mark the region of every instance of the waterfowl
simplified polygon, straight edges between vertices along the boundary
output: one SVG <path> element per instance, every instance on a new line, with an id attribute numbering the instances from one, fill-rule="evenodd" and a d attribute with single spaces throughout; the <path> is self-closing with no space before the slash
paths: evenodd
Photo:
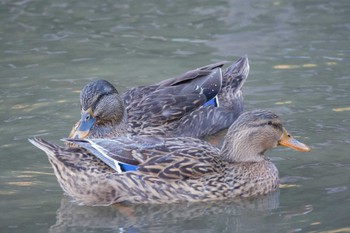
<path id="1" fill-rule="evenodd" d="M 279 184 L 278 171 L 275 165 L 264 155 L 266 151 L 279 145 L 289 147 L 298 151 L 310 151 L 309 147 L 293 138 L 283 127 L 277 115 L 265 110 L 254 110 L 242 114 L 229 128 L 221 150 L 199 139 L 186 137 L 170 138 L 165 138 L 154 136 L 124 136 L 116 138 L 96 139 L 66 139 L 70 142 L 77 144 L 79 148 L 64 148 L 37 138 L 30 139 L 31 143 L 46 153 L 63 190 L 78 201 L 88 205 L 108 205 L 121 202 L 140 203 L 164 203 L 187 202 L 221 200 L 235 198 L 247 198 L 265 194 L 275 191 Z M 119 162 L 138 166 L 136 171 L 123 172 L 118 167 Z"/>
<path id="2" fill-rule="evenodd" d="M 228 67 L 223 75 L 221 68 L 225 63 L 220 62 L 190 71 L 178 77 L 162 81 L 153 85 L 132 88 L 120 95 L 113 85 L 104 80 L 93 81 L 83 88 L 80 95 L 81 109 L 81 119 L 74 125 L 69 137 L 78 139 L 87 138 L 94 138 L 113 137 L 126 134 L 133 135 L 160 135 L 164 137 L 175 137 L 180 136 L 201 137 L 213 134 L 229 127 L 232 122 L 243 112 L 243 99 L 241 89 L 249 73 L 249 65 L 247 57 L 243 57 Z"/>

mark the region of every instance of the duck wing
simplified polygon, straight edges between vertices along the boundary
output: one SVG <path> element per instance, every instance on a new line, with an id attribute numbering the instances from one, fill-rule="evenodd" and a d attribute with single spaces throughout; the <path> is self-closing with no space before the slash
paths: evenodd
<path id="1" fill-rule="evenodd" d="M 218 157 L 218 152 L 213 150 L 207 150 L 200 147 L 188 147 L 186 148 L 182 148 L 175 151 L 172 151 L 164 155 L 160 155 L 156 156 L 150 158 L 139 166 L 138 171 L 151 176 L 158 177 L 162 179 L 169 179 L 173 180 L 180 179 L 195 179 L 214 172 L 219 172 L 221 163 Z"/>
<path id="2" fill-rule="evenodd" d="M 134 89 L 128 93 L 135 93 L 132 95 L 125 95 L 124 101 L 126 98 L 130 103 L 127 107 L 129 118 L 129 123 L 135 135 L 141 132 L 144 134 L 170 136 L 202 137 L 214 134 L 229 127 L 243 111 L 244 104 L 243 101 L 242 88 L 248 76 L 249 70 L 249 62 L 247 57 L 242 57 L 226 69 L 222 79 L 219 74 L 224 61 L 190 71 L 176 78 L 165 80 L 152 86 Z M 215 98 L 215 104 L 207 106 L 208 100 Z M 134 98 L 131 102 L 130 98 Z"/>
<path id="3" fill-rule="evenodd" d="M 223 85 L 218 95 L 218 100 L 219 106 L 210 106 L 194 110 L 173 124 L 177 124 L 172 127 L 174 129 L 173 136 L 201 137 L 214 134 L 222 130 L 227 128 L 242 114 L 244 105 L 243 101 L 243 97 L 241 89 L 247 79 L 249 72 L 249 63 L 248 58 L 242 57 L 226 69 L 223 78 Z"/>
<path id="4" fill-rule="evenodd" d="M 186 87 L 187 85 L 191 86 L 194 80 L 201 77 L 209 75 L 214 69 L 221 68 L 226 62 L 218 62 L 189 71 L 177 77 L 164 80 L 158 83 L 152 85 L 146 86 L 141 86 L 132 88 L 123 93 L 122 97 L 127 108 L 131 109 L 136 106 L 137 108 L 138 103 L 142 101 L 142 100 L 153 92 L 157 90 L 163 89 L 167 87 L 175 86 Z"/>
<path id="5" fill-rule="evenodd" d="M 153 162 L 157 160 L 169 156 L 174 157 L 170 154 L 175 153 L 185 154 L 193 150 L 194 146 L 200 148 L 208 153 L 214 154 L 218 154 L 219 150 L 207 143 L 195 138 L 166 138 L 151 136 L 122 136 L 124 137 L 99 139 L 64 139 L 64 140 L 75 144 L 85 149 L 104 162 L 113 169 L 121 173 L 120 167 L 120 163 L 129 165 L 138 166 L 137 170 L 139 170 L 141 166 L 145 168 L 144 171 L 148 169 L 147 167 L 152 166 Z M 194 158 L 198 155 L 199 152 L 191 154 Z"/>
<path id="6" fill-rule="evenodd" d="M 211 72 L 199 70 L 195 79 L 174 85 L 161 85 L 154 91 L 145 96 L 136 103 L 128 106 L 127 109 L 129 117 L 129 123 L 135 128 L 155 127 L 166 124 L 173 121 L 181 119 L 182 117 L 199 108 L 208 101 L 216 97 L 221 88 L 222 78 L 222 72 L 220 67 L 210 71 Z M 143 126 L 137 125 L 141 123 Z"/>

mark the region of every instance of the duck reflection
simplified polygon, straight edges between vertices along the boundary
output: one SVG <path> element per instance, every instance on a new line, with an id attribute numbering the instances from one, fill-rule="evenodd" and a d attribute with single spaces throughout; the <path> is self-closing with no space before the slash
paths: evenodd
<path id="1" fill-rule="evenodd" d="M 100 207 L 80 206 L 68 197 L 64 197 L 61 201 L 61 205 L 57 212 L 57 221 L 50 229 L 50 233 L 59 232 L 76 232 L 83 231 L 100 232 L 104 231 L 125 232 L 130 232 L 134 233 L 139 232 L 197 232 L 199 229 L 202 232 L 239 232 L 244 228 L 255 228 L 256 224 L 260 224 L 265 218 L 271 215 L 272 211 L 279 207 L 279 192 L 274 192 L 269 195 L 249 200 L 192 203 L 172 204 L 146 205 L 122 205 L 120 204 L 107 207 Z"/>

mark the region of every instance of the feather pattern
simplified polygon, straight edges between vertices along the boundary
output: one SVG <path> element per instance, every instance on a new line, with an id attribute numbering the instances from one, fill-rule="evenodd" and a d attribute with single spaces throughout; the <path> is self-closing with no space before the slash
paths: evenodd
<path id="1" fill-rule="evenodd" d="M 243 114 L 230 126 L 221 150 L 199 139 L 186 137 L 164 138 L 157 136 L 124 136 L 116 138 L 102 139 L 67 139 L 70 143 L 74 143 L 80 146 L 79 148 L 61 147 L 37 138 L 28 140 L 34 145 L 46 153 L 53 168 L 58 181 L 65 192 L 80 202 L 90 205 L 108 205 L 120 202 L 143 203 L 164 203 L 206 201 L 252 197 L 269 193 L 276 190 L 279 184 L 278 171 L 274 164 L 263 155 L 265 151 L 279 145 L 287 146 L 300 151 L 310 151 L 307 146 L 297 141 L 285 131 L 276 115 L 265 110 L 255 110 Z M 138 165 L 138 169 L 134 171 L 122 172 L 107 165 L 100 160 L 104 156 L 114 161 Z"/>
<path id="2" fill-rule="evenodd" d="M 224 64 L 223 62 L 213 64 L 190 71 L 178 77 L 170 79 L 148 86 L 137 87 L 130 89 L 120 96 L 113 86 L 106 81 L 99 80 L 89 84 L 81 92 L 82 118 L 75 126 L 70 134 L 70 138 L 91 138 L 120 136 L 124 134 L 135 135 L 141 134 L 146 135 L 159 135 L 164 137 L 185 136 L 199 138 L 216 133 L 227 128 L 243 112 L 243 99 L 241 89 L 248 75 L 249 69 L 248 59 L 243 57 L 226 69 L 223 75 L 221 68 Z M 82 126 L 87 118 L 95 120 L 85 125 L 90 130 L 86 133 L 80 134 Z M 211 100 L 220 104 L 205 104 Z"/>

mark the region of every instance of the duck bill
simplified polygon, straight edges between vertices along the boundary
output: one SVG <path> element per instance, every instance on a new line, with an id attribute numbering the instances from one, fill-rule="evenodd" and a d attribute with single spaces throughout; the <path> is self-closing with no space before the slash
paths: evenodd
<path id="1" fill-rule="evenodd" d="M 81 118 L 80 123 L 76 130 L 71 134 L 73 139 L 81 139 L 85 138 L 89 135 L 90 131 L 94 124 L 95 124 L 96 120 L 90 113 L 86 112 L 84 113 L 82 113 L 82 117 Z"/>
<path id="2" fill-rule="evenodd" d="M 304 152 L 309 152 L 310 150 L 310 148 L 306 145 L 300 142 L 294 138 L 283 128 L 283 133 L 278 143 L 278 145 L 288 147 L 297 151 Z"/>

